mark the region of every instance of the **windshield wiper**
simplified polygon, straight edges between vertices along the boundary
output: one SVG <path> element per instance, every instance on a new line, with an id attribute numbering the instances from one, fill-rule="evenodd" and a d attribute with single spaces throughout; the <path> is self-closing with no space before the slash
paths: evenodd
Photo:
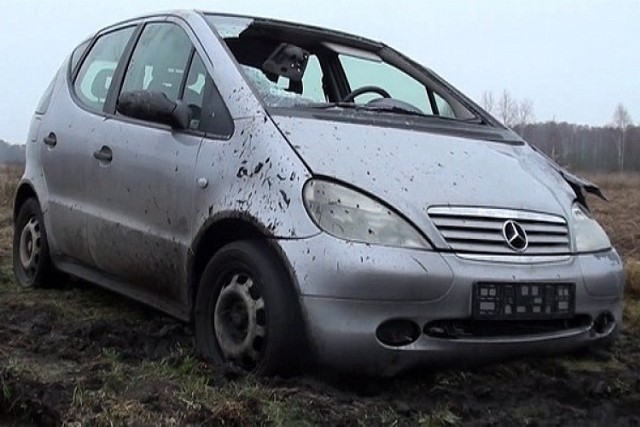
<path id="1" fill-rule="evenodd" d="M 387 105 L 383 106 L 365 105 L 339 101 L 340 102 L 330 102 L 318 103 L 300 104 L 294 105 L 297 107 L 317 109 L 323 109 L 340 108 L 367 111 L 373 111 L 398 114 L 423 117 L 429 119 L 445 120 L 452 122 L 460 122 L 474 124 L 487 124 L 482 118 L 478 116 L 462 119 L 437 115 L 426 114 L 416 110 L 405 108 L 401 106 L 391 106 Z"/>
<path id="2" fill-rule="evenodd" d="M 363 109 L 370 111 L 376 111 L 393 113 L 407 115 L 426 117 L 430 117 L 430 116 L 419 111 L 411 109 L 400 107 L 402 106 L 391 106 L 387 105 L 385 106 L 363 106 Z"/>
<path id="3" fill-rule="evenodd" d="M 361 106 L 351 102 L 345 102 L 339 101 L 341 102 L 334 102 L 312 103 L 305 103 L 293 105 L 296 107 L 308 108 L 319 109 L 328 109 L 336 107 L 341 108 L 345 108 L 356 109 Z"/>
<path id="4" fill-rule="evenodd" d="M 344 102 L 341 101 L 337 102 L 316 103 L 302 104 L 297 104 L 296 107 L 320 109 L 340 108 L 351 109 L 366 111 L 377 111 L 421 116 L 428 117 L 429 116 L 421 112 L 403 108 L 398 106 L 377 106 L 358 104 L 351 102 Z"/>

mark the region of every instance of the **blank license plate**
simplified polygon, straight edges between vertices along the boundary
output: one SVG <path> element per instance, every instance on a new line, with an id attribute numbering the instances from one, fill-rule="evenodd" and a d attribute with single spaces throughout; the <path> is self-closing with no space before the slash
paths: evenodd
<path id="1" fill-rule="evenodd" d="M 473 315 L 475 319 L 498 320 L 553 319 L 570 318 L 574 316 L 575 302 L 575 285 L 570 283 L 477 283 L 474 285 L 473 306 Z"/>

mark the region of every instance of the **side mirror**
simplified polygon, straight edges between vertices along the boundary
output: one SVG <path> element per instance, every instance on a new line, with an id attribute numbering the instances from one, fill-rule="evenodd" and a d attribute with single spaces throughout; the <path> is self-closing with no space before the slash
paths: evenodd
<path id="1" fill-rule="evenodd" d="M 123 92 L 118 99 L 116 106 L 116 110 L 123 115 L 134 118 L 168 125 L 175 129 L 183 130 L 188 128 L 189 124 L 189 109 L 185 103 L 171 101 L 163 92 L 155 92 L 146 90 L 138 91 Z"/>

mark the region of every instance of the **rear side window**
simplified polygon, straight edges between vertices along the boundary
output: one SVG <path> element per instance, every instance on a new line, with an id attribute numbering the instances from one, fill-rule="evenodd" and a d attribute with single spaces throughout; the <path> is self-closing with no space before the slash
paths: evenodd
<path id="1" fill-rule="evenodd" d="M 89 44 L 88 40 L 77 47 L 72 54 L 71 58 L 70 69 L 69 67 L 70 75 L 72 76 L 84 52 L 87 48 Z"/>
<path id="2" fill-rule="evenodd" d="M 74 90 L 79 99 L 82 104 L 91 109 L 97 111 L 102 111 L 110 86 L 117 65 L 135 28 L 136 27 L 129 27 L 108 33 L 99 37 L 89 52 L 82 64 L 74 83 Z"/>

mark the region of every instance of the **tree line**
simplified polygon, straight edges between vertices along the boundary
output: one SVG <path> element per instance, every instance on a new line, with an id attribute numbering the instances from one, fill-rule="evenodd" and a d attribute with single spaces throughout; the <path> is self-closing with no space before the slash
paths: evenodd
<path id="1" fill-rule="evenodd" d="M 17 164 L 21 165 L 25 163 L 25 145 L 12 145 L 0 139 L 0 165 L 5 164 Z"/>
<path id="2" fill-rule="evenodd" d="M 481 103 L 484 108 L 498 119 L 522 136 L 525 140 L 539 148 L 560 164 L 574 171 L 591 172 L 640 172 L 640 126 L 634 126 L 632 118 L 623 104 L 618 104 L 613 113 L 611 122 L 604 126 L 591 126 L 552 121 L 536 122 L 532 100 L 525 99 L 517 100 L 506 90 L 496 97 L 490 92 L 484 92 Z"/>

